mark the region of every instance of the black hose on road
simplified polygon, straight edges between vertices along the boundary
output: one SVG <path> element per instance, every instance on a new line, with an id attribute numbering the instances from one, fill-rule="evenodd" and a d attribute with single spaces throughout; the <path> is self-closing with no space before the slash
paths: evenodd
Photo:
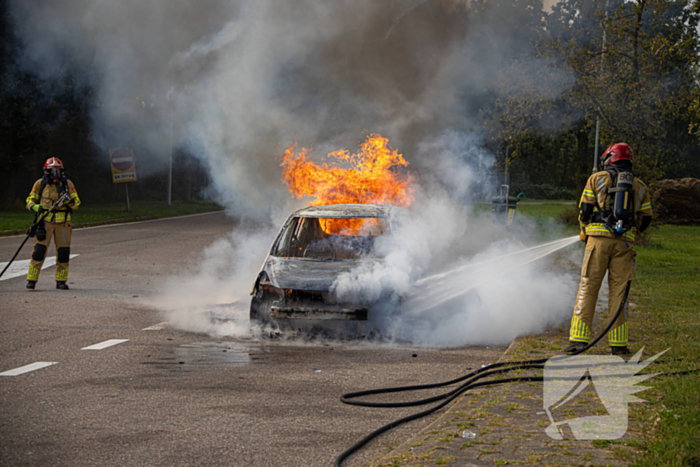
<path id="1" fill-rule="evenodd" d="M 30 226 L 24 239 L 22 243 L 12 258 L 5 267 L 0 274 L 0 278 L 4 274 L 9 267 L 14 261 L 25 244 L 29 238 L 34 236 L 36 232 L 35 228 L 44 220 L 47 215 L 55 211 L 56 207 L 66 199 L 64 194 L 50 209 L 43 211 L 43 213 L 36 216 L 34 223 Z"/>
<path id="2" fill-rule="evenodd" d="M 345 394 L 341 396 L 341 401 L 346 404 L 370 407 L 404 407 L 420 405 L 445 399 L 445 401 L 429 409 L 394 421 L 379 428 L 363 438 L 338 456 L 335 461 L 334 467 L 340 467 L 343 461 L 370 441 L 385 432 L 404 423 L 426 416 L 442 408 L 457 397 L 470 389 L 478 387 L 512 382 L 535 381 L 544 381 L 542 376 L 530 376 L 509 378 L 479 382 L 483 377 L 519 369 L 534 368 L 542 368 L 549 358 L 531 360 L 497 363 L 488 365 L 458 378 L 445 382 L 421 385 L 407 386 L 369 390 Z M 395 403 L 378 403 L 357 401 L 352 399 L 368 395 L 392 393 L 414 390 L 421 390 L 447 386 L 463 381 L 467 381 L 455 389 L 444 394 L 425 399 L 415 401 Z M 624 297 L 618 310 L 605 329 L 586 346 L 568 355 L 571 356 L 580 354 L 591 348 L 608 333 L 624 308 L 627 300 L 631 285 L 631 280 L 626 285 Z M 567 354 L 562 356 L 551 358 L 566 358 Z"/>
<path id="3" fill-rule="evenodd" d="M 23 247 L 27 241 L 30 237 L 30 236 L 31 235 L 27 234 L 22 243 L 10 261 L 6 266 L 0 273 L 0 278 L 4 274 L 9 267 L 16 258 Z"/>
<path id="4" fill-rule="evenodd" d="M 28 230 L 27 234 L 22 243 L 12 258 L 8 263 L 4 269 L 0 273 L 0 278 L 4 274 L 9 267 L 14 261 L 25 244 L 30 237 L 33 237 L 33 229 L 38 226 L 39 223 L 44 220 L 44 219 L 51 211 L 52 213 L 55 206 L 49 210 L 45 211 L 45 214 L 37 216 L 36 220 L 33 224 Z"/>

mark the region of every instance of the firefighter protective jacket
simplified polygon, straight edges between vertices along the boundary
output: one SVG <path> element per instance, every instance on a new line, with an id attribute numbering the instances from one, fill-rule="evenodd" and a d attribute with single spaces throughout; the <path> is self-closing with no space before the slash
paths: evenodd
<path id="1" fill-rule="evenodd" d="M 608 193 L 608 189 L 613 188 L 613 179 L 608 171 L 600 171 L 590 176 L 585 187 L 579 205 L 579 209 L 583 203 L 594 205 L 594 215 L 590 222 L 585 223 L 580 221 L 581 228 L 585 235 L 617 238 L 605 224 L 598 219 L 601 208 L 611 209 L 611 200 L 614 200 L 615 193 Z M 632 192 L 634 197 L 633 201 L 635 226 L 640 226 L 641 218 L 647 216 L 652 217 L 651 201 L 648 188 L 640 179 L 634 176 Z M 636 227 L 618 237 L 634 243 Z"/>
<path id="2" fill-rule="evenodd" d="M 26 201 L 27 210 L 33 210 L 34 205 L 40 205 L 47 210 L 53 206 L 60 197 L 59 188 L 59 184 L 46 184 L 42 193 L 38 193 L 41 189 L 43 179 L 39 179 L 35 183 Z M 63 206 L 56 208 L 55 212 L 48 214 L 44 220 L 48 222 L 57 223 L 62 223 L 71 220 L 70 211 L 78 208 L 81 203 L 74 186 L 70 180 L 66 180 L 66 186 L 72 201 L 70 206 Z"/>

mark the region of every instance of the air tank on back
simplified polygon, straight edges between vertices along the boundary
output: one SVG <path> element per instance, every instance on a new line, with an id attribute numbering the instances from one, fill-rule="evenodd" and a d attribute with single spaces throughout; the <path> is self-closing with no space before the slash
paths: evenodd
<path id="1" fill-rule="evenodd" d="M 617 189 L 614 202 L 614 216 L 617 221 L 615 228 L 618 233 L 622 233 L 623 229 L 623 222 L 631 217 L 633 212 L 632 206 L 633 198 L 633 184 L 634 174 L 630 172 L 621 172 L 618 174 L 617 185 Z"/>

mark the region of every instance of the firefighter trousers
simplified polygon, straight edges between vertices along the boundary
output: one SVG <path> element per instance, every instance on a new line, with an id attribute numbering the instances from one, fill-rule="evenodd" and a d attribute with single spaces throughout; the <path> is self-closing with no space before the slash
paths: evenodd
<path id="1" fill-rule="evenodd" d="M 598 236 L 588 236 L 581 272 L 581 279 L 574 308 L 570 331 L 570 341 L 587 343 L 589 342 L 599 290 L 606 273 L 608 273 L 609 296 L 608 311 L 611 319 L 622 304 L 627 284 L 635 278 L 635 252 L 631 244 L 627 244 L 624 239 Z M 626 302 L 622 311 L 608 334 L 608 341 L 611 346 L 623 347 L 627 345 L 628 339 L 628 306 Z"/>
<path id="2" fill-rule="evenodd" d="M 37 281 L 39 276 L 40 271 L 46 257 L 51 238 L 53 237 L 56 250 L 56 267 L 55 278 L 57 282 L 67 282 L 69 265 L 72 227 L 69 221 L 61 223 L 45 222 L 46 236 L 43 240 L 39 240 L 38 236 L 34 236 L 34 248 L 29 267 L 27 278 L 28 281 Z"/>

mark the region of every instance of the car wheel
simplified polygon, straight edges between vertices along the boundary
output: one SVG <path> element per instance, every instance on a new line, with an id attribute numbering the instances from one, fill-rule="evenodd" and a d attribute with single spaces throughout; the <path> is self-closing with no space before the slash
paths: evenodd
<path id="1" fill-rule="evenodd" d="M 271 300 L 264 292 L 262 284 L 257 286 L 255 294 L 251 300 L 250 313 L 249 317 L 251 321 L 256 321 L 264 323 L 268 323 L 271 322 Z"/>

